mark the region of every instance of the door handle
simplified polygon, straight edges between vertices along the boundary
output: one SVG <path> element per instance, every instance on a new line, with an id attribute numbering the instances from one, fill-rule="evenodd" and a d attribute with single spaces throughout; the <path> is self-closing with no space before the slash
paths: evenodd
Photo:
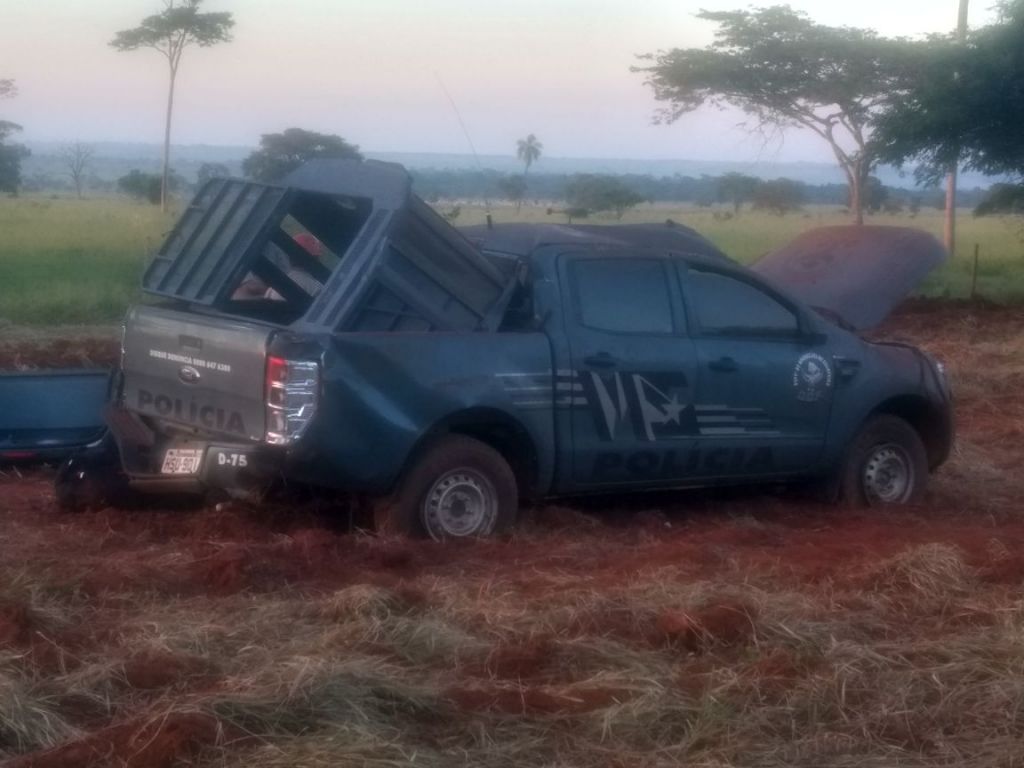
<path id="1" fill-rule="evenodd" d="M 738 366 L 735 360 L 730 357 L 726 356 L 709 362 L 709 368 L 716 371 L 725 372 L 734 372 L 738 370 Z"/>
<path id="2" fill-rule="evenodd" d="M 835 367 L 837 376 L 842 379 L 849 379 L 854 377 L 861 368 L 861 361 L 840 356 L 834 356 L 833 360 Z"/>
<path id="3" fill-rule="evenodd" d="M 608 369 L 616 367 L 618 360 L 607 352 L 600 352 L 595 354 L 584 357 L 583 361 L 585 365 L 595 368 L 604 368 Z"/>

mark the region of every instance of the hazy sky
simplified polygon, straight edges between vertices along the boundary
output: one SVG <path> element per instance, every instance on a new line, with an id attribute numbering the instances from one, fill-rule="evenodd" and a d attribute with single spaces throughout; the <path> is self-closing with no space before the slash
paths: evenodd
<path id="1" fill-rule="evenodd" d="M 738 115 L 708 111 L 687 116 L 673 126 L 651 126 L 655 103 L 640 76 L 629 72 L 637 53 L 710 43 L 713 28 L 693 17 L 700 8 L 726 10 L 749 5 L 741 0 L 374 0 L 206 0 L 205 9 L 233 11 L 237 21 L 232 44 L 186 52 L 180 77 L 174 128 L 174 143 L 255 144 L 260 135 L 294 125 L 341 135 L 369 151 L 467 152 L 467 143 L 437 77 L 454 97 L 479 153 L 512 153 L 515 139 L 534 131 L 551 156 L 832 161 L 829 150 L 812 137 L 789 133 L 783 146 L 764 147 L 735 126 Z M 153 50 L 119 54 L 106 45 L 117 30 L 131 26 L 161 7 L 159 0 L 0 0 L 0 77 L 16 77 L 21 95 L 0 105 L 0 116 L 24 124 L 26 140 L 160 141 L 162 133 L 167 63 Z M 822 22 L 873 27 L 888 35 L 913 35 L 947 30 L 955 24 L 957 0 L 793 0 L 792 4 Z M 973 2 L 971 25 L 991 20 L 990 0 Z"/>

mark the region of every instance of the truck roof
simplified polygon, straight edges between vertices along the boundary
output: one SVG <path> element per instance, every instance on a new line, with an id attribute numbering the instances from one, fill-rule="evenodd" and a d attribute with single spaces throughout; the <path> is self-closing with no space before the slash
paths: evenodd
<path id="1" fill-rule="evenodd" d="M 735 263 L 695 230 L 670 220 L 660 224 L 592 225 L 568 225 L 513 223 L 463 227 L 459 230 L 481 250 L 521 257 L 529 256 L 539 247 L 554 245 L 585 246 L 621 246 L 699 256 L 710 260 Z"/>

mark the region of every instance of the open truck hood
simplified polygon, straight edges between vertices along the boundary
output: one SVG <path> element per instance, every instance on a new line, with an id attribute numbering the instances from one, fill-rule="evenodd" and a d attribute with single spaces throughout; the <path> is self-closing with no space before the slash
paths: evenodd
<path id="1" fill-rule="evenodd" d="M 751 269 L 810 306 L 832 312 L 856 330 L 867 330 L 881 323 L 931 271 L 947 258 L 948 252 L 931 234 L 913 228 L 880 226 L 832 226 L 807 231 L 784 247 L 761 258 Z"/>

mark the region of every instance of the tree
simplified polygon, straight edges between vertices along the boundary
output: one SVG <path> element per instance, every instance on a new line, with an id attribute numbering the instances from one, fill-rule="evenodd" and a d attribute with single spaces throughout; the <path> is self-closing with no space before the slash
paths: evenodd
<path id="1" fill-rule="evenodd" d="M 543 150 L 543 145 L 532 132 L 524 139 L 517 140 L 517 157 L 524 165 L 524 176 L 527 174 L 532 164 L 537 161 L 541 157 Z"/>
<path id="2" fill-rule="evenodd" d="M 363 159 L 358 147 L 339 136 L 319 133 L 298 128 L 288 128 L 283 133 L 267 134 L 262 135 L 259 148 L 251 153 L 243 163 L 242 168 L 245 175 L 255 180 L 267 183 L 275 183 L 310 159 Z"/>
<path id="3" fill-rule="evenodd" d="M 203 162 L 200 166 L 197 172 L 197 180 L 200 187 L 213 178 L 225 178 L 231 175 L 230 169 L 225 165 L 221 163 L 211 162 Z"/>
<path id="4" fill-rule="evenodd" d="M 527 186 L 525 176 L 514 175 L 502 178 L 498 180 L 497 185 L 500 192 L 505 198 L 515 203 L 517 212 L 520 211 L 522 201 L 525 197 L 527 190 Z"/>
<path id="5" fill-rule="evenodd" d="M 81 199 L 85 175 L 94 153 L 93 147 L 77 142 L 64 148 L 60 152 L 61 157 L 68 169 L 68 172 L 76 191 L 76 196 Z"/>
<path id="6" fill-rule="evenodd" d="M 160 204 L 163 198 L 164 180 L 163 174 L 146 173 L 138 169 L 134 169 L 117 180 L 117 187 L 123 193 L 137 200 L 147 202 L 154 205 Z M 167 177 L 170 192 L 178 187 L 181 178 L 171 171 Z"/>
<path id="7" fill-rule="evenodd" d="M 568 207 L 560 209 L 549 207 L 546 211 L 546 215 L 559 214 L 566 215 L 567 222 L 570 226 L 575 219 L 585 219 L 589 218 L 590 210 L 584 207 Z"/>
<path id="8" fill-rule="evenodd" d="M 850 207 L 858 224 L 863 222 L 862 189 L 876 160 L 869 142 L 876 110 L 907 91 L 907 62 L 917 47 L 908 41 L 884 39 L 871 30 L 821 25 L 785 5 L 767 8 L 726 12 L 701 11 L 698 18 L 718 23 L 714 44 L 704 49 L 673 49 L 639 57 L 653 63 L 633 69 L 643 73 L 657 100 L 669 103 L 656 116 L 656 122 L 670 123 L 704 105 L 738 107 L 752 118 L 752 128 L 768 137 L 789 127 L 810 130 L 829 145 L 848 182 Z"/>
<path id="9" fill-rule="evenodd" d="M 743 204 L 751 200 L 756 189 L 760 182 L 758 178 L 736 172 L 731 172 L 717 178 L 718 200 L 732 202 L 734 214 L 739 213 Z"/>
<path id="10" fill-rule="evenodd" d="M 635 192 L 614 176 L 591 174 L 580 174 L 571 178 L 565 189 L 565 197 L 569 208 L 576 212 L 576 217 L 581 217 L 578 211 L 596 212 L 612 211 L 619 220 L 625 211 L 643 202 L 645 198 Z"/>
<path id="11" fill-rule="evenodd" d="M 988 174 L 1024 174 L 1024 47 L 1024 0 L 1001 4 L 997 22 L 970 32 L 962 45 L 953 37 L 932 38 L 927 47 L 927 55 L 919 62 L 915 87 L 901 99 L 890 104 L 878 118 L 875 140 L 880 160 L 900 166 L 913 162 L 917 164 L 915 174 L 919 181 L 935 183 L 954 165 Z"/>
<path id="12" fill-rule="evenodd" d="M 866 209 L 873 214 L 883 210 L 890 201 L 890 190 L 882 183 L 880 179 L 874 176 L 870 176 L 866 182 L 864 192 L 864 204 Z"/>
<path id="13" fill-rule="evenodd" d="M 20 144 L 7 142 L 11 135 L 22 130 L 21 126 L 12 122 L 0 120 L 0 192 L 5 192 L 13 196 L 17 195 L 22 182 L 21 173 L 21 162 L 31 154 L 28 148 Z"/>
<path id="14" fill-rule="evenodd" d="M 174 0 L 164 0 L 164 10 L 160 13 L 146 17 L 138 27 L 118 32 L 110 45 L 119 51 L 133 51 L 143 47 L 156 50 L 166 58 L 169 69 L 169 79 L 165 123 L 160 200 L 162 210 L 166 211 L 169 197 L 169 163 L 171 128 L 176 81 L 183 53 L 191 45 L 207 47 L 230 40 L 234 23 L 231 12 L 203 13 L 199 10 L 202 0 L 182 0 L 180 5 Z"/>
<path id="15" fill-rule="evenodd" d="M 997 214 L 1024 214 L 1024 185 L 1003 183 L 997 183 L 991 187 L 985 197 L 976 207 L 973 213 L 977 216 L 981 216 Z"/>
<path id="16" fill-rule="evenodd" d="M 781 216 L 792 211 L 799 210 L 803 201 L 803 185 L 798 182 L 788 179 L 783 178 L 770 181 L 765 181 L 758 185 L 753 197 L 753 208 L 761 210 L 767 210 Z"/>
<path id="17" fill-rule="evenodd" d="M 0 119 L 0 192 L 6 192 L 12 196 L 17 196 L 22 181 L 21 176 L 21 162 L 30 155 L 30 151 L 24 146 L 16 143 L 8 143 L 8 139 L 14 134 L 22 130 L 21 125 Z M 12 79 L 0 79 L 0 99 L 13 98 L 18 92 Z"/>

